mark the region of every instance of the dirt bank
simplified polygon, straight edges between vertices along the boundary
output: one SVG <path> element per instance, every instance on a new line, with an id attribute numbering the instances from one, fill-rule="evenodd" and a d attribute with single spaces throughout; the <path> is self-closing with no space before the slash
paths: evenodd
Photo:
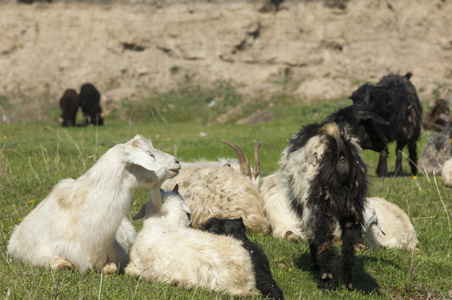
<path id="1" fill-rule="evenodd" d="M 452 2 L 435 0 L 360 1 L 354 0 L 346 2 L 346 9 L 326 7 L 323 1 L 285 1 L 278 12 L 260 12 L 263 3 L 257 1 L 177 1 L 152 3 L 110 4 L 70 2 L 36 3 L 29 5 L 6 2 L 0 3 L 0 106 L 16 107 L 13 119 L 23 118 L 28 114 L 38 114 L 56 104 L 65 89 L 70 87 L 78 89 L 85 82 L 93 82 L 110 102 L 124 97 L 135 98 L 147 92 L 148 88 L 164 91 L 176 89 L 188 79 L 207 86 L 223 80 L 241 84 L 240 93 L 264 97 L 282 89 L 281 81 L 290 82 L 288 91 L 300 101 L 326 100 L 349 94 L 363 81 L 373 81 L 390 72 L 404 73 L 411 71 L 414 75 L 412 79 L 423 101 L 431 101 L 436 97 L 449 97 L 452 89 Z"/>

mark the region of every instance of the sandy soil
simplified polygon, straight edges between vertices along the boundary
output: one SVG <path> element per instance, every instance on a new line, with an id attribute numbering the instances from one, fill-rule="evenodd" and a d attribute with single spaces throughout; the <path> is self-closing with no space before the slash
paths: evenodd
<path id="1" fill-rule="evenodd" d="M 252 96 L 260 95 L 264 98 L 281 90 L 280 81 L 287 80 L 291 82 L 289 92 L 294 94 L 299 102 L 323 101 L 350 94 L 360 83 L 374 81 L 390 72 L 400 73 L 413 72 L 412 79 L 423 101 L 432 102 L 436 97 L 451 98 L 452 85 L 452 2 L 436 0 L 350 0 L 345 8 L 327 7 L 323 1 L 285 1 L 278 12 L 261 12 L 262 3 L 258 1 L 185 1 L 181 0 L 106 4 L 69 2 L 37 3 L 29 5 L 8 1 L 0 3 L 0 114 L 8 112 L 8 121 L 39 116 L 46 109 L 55 105 L 66 88 L 78 89 L 85 81 L 97 85 L 108 104 L 125 97 L 138 98 L 151 88 L 163 91 L 177 88 L 188 78 L 207 87 L 217 81 L 226 80 L 241 84 L 240 93 Z"/>

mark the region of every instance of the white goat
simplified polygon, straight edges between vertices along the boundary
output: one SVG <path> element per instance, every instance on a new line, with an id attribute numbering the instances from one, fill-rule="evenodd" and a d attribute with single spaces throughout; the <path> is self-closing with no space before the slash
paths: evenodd
<path id="1" fill-rule="evenodd" d="M 190 211 L 177 191 L 177 186 L 172 192 L 162 191 L 162 198 L 163 204 L 160 211 L 156 211 L 151 199 L 144 205 L 134 219 L 145 218 L 143 228 L 138 234 L 130 254 L 130 261 L 125 270 L 126 274 L 138 276 L 143 280 L 171 284 L 176 284 L 186 287 L 199 287 L 228 292 L 232 295 L 247 296 L 259 293 L 255 286 L 255 280 L 250 255 L 246 249 L 242 246 L 242 242 L 230 236 L 221 236 L 187 227 L 190 223 Z"/>
<path id="2" fill-rule="evenodd" d="M 418 244 L 419 244 L 414 227 L 411 222 L 407 214 L 398 206 L 382 198 L 376 197 L 367 198 L 367 200 L 364 217 L 366 221 L 366 228 L 365 237 L 367 246 L 375 247 L 379 246 L 387 248 L 398 248 L 410 250 L 415 250 Z M 369 226 L 376 222 L 378 222 L 378 226 Z M 376 215 L 376 219 L 372 217 Z"/>
<path id="3" fill-rule="evenodd" d="M 153 147 L 150 141 L 141 136 L 137 136 L 125 144 L 118 144 L 107 151 L 94 165 L 91 169 L 77 179 L 64 179 L 57 184 L 46 198 L 17 226 L 9 241 L 8 252 L 13 259 L 20 263 L 30 263 L 35 266 L 50 267 L 55 270 L 73 268 L 81 272 L 89 270 L 102 270 L 108 273 L 113 273 L 128 262 L 128 250 L 133 242 L 134 232 L 133 226 L 124 218 L 129 208 L 133 190 L 140 186 L 150 188 L 157 207 L 161 206 L 160 189 L 161 182 L 178 174 L 180 165 L 176 158 Z"/>
<path id="4" fill-rule="evenodd" d="M 258 189 L 259 183 L 259 152 L 260 142 L 255 145 L 255 165 L 254 170 L 250 167 L 250 163 L 241 149 L 237 146 L 229 142 L 223 141 L 235 150 L 238 156 L 238 161 L 221 159 L 218 161 L 199 161 L 182 163 L 182 170 L 178 176 L 163 183 L 163 188 L 168 189 L 172 188 L 174 185 L 179 184 L 181 194 L 193 215 L 193 226 L 197 228 L 208 220 L 215 217 L 218 218 L 233 219 L 242 217 L 245 225 L 248 230 L 259 232 L 266 234 L 269 230 L 269 224 L 263 209 L 264 201 Z"/>
<path id="5" fill-rule="evenodd" d="M 451 187 L 452 185 L 452 159 L 448 159 L 444 164 L 441 171 L 443 180 L 445 185 Z"/>

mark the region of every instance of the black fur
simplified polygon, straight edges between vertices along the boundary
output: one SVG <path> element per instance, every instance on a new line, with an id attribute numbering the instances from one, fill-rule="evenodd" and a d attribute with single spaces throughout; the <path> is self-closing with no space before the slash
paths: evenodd
<path id="1" fill-rule="evenodd" d="M 376 85 L 367 83 L 357 89 L 350 97 L 354 104 L 360 104 L 366 107 L 371 111 L 385 120 L 389 121 L 389 125 L 383 125 L 382 129 L 388 143 L 396 141 L 396 166 L 395 175 L 399 176 L 402 175 L 402 151 L 406 144 L 408 145 L 411 173 L 416 176 L 417 170 L 417 140 L 419 139 L 422 119 L 422 108 L 415 88 L 409 80 L 412 74 L 408 73 L 404 76 L 397 75 L 392 73 L 382 78 Z M 377 170 L 377 176 L 388 176 L 387 163 L 388 149 L 386 145 L 384 150 L 380 151 L 380 158 Z"/>
<path id="2" fill-rule="evenodd" d="M 337 254 L 333 242 L 333 234 L 338 222 L 342 232 L 342 251 L 341 274 L 342 282 L 347 288 L 352 289 L 352 271 L 355 259 L 354 245 L 359 243 L 363 234 L 362 227 L 364 223 L 363 213 L 368 184 L 367 169 L 362 157 L 362 149 L 353 144 L 345 129 L 350 128 L 345 121 L 339 124 L 338 128 L 344 128 L 338 136 L 334 137 L 323 132 L 323 127 L 331 121 L 327 121 L 321 124 L 311 124 L 304 127 L 288 142 L 289 155 L 302 147 L 306 146 L 308 140 L 318 135 L 325 135 L 327 146 L 322 160 L 319 164 L 317 175 L 311 181 L 307 200 L 303 202 L 297 192 L 293 179 L 300 174 L 288 174 L 288 193 L 292 207 L 301 220 L 304 213 L 309 213 L 309 221 L 307 225 L 312 233 L 309 239 L 311 258 L 311 266 L 316 270 L 320 270 L 320 279 L 318 285 L 319 289 L 328 289 L 331 281 L 334 265 L 333 259 Z"/>
<path id="3" fill-rule="evenodd" d="M 81 86 L 79 97 L 80 105 L 82 109 L 84 117 L 84 124 L 85 126 L 90 123 L 96 125 L 103 125 L 104 123 L 103 117 L 101 116 L 102 110 L 100 104 L 100 94 L 96 87 L 89 83 L 87 83 Z"/>
<path id="4" fill-rule="evenodd" d="M 220 235 L 230 235 L 243 242 L 243 246 L 250 254 L 253 266 L 257 288 L 264 297 L 275 299 L 284 299 L 282 290 L 278 287 L 276 282 L 272 276 L 268 260 L 261 248 L 257 244 L 250 241 L 246 235 L 246 229 L 242 218 L 234 219 L 227 219 L 211 218 L 201 226 L 201 230 Z"/>
<path id="5" fill-rule="evenodd" d="M 79 107 L 79 102 L 77 92 L 73 89 L 66 89 L 63 95 L 59 101 L 60 108 L 62 109 L 62 113 L 60 117 L 60 123 L 63 127 L 72 126 L 76 126 L 76 117 Z"/>

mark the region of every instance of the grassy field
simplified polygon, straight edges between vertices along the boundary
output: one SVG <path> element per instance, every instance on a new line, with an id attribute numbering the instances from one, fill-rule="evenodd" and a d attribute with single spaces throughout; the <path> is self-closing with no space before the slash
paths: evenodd
<path id="1" fill-rule="evenodd" d="M 89 169 L 106 150 L 116 144 L 125 142 L 137 134 L 151 138 L 155 147 L 176 156 L 184 161 L 234 156 L 233 151 L 220 141 L 226 139 L 240 145 L 248 157 L 252 157 L 254 143 L 262 140 L 261 155 L 261 176 L 269 175 L 276 170 L 279 157 L 287 139 L 304 124 L 321 120 L 335 109 L 348 104 L 348 100 L 338 100 L 327 103 L 298 106 L 276 106 L 270 109 L 274 120 L 265 123 L 249 125 L 205 125 L 207 122 L 174 121 L 170 118 L 156 118 L 152 112 L 148 122 L 141 120 L 132 124 L 113 118 L 106 118 L 106 126 L 98 128 L 92 126 L 85 128 L 61 128 L 54 123 L 0 123 L 0 297 L 4 299 L 94 299 L 230 299 L 229 295 L 198 289 L 189 289 L 139 281 L 135 278 L 124 275 L 108 276 L 95 272 L 80 274 L 73 272 L 56 272 L 46 269 L 14 264 L 7 254 L 7 244 L 14 227 L 46 196 L 54 185 L 63 178 L 77 178 Z M 354 279 L 356 290 L 349 291 L 342 288 L 336 276 L 332 290 L 327 292 L 317 290 L 317 275 L 310 272 L 308 244 L 304 241 L 293 243 L 254 233 L 249 237 L 260 245 L 268 256 L 275 279 L 283 290 L 287 299 L 334 299 L 338 298 L 355 299 L 383 299 L 387 298 L 406 299 L 452 299 L 452 236 L 450 220 L 452 209 L 452 190 L 444 186 L 440 177 L 408 176 L 408 162 L 404 159 L 404 177 L 379 178 L 374 175 L 378 157 L 377 153 L 366 151 L 364 153 L 371 177 L 369 196 L 381 196 L 395 203 L 408 213 L 416 229 L 420 243 L 419 251 L 414 252 L 391 249 L 365 249 L 358 253 Z M 140 189 L 135 191 L 128 217 L 133 216 L 147 199 L 148 191 Z M 424 131 L 418 149 L 419 155 L 430 132 Z M 395 161 L 393 145 L 388 166 L 393 172 Z M 199 116 L 205 120 L 209 116 Z"/>

